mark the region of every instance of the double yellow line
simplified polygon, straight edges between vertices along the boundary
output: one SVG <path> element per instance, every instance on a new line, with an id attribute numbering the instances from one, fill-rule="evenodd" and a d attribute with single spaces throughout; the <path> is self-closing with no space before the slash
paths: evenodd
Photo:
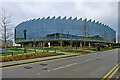
<path id="1" fill-rule="evenodd" d="M 118 64 L 107 73 L 101 80 L 110 80 L 118 70 L 120 67 L 120 63 Z"/>

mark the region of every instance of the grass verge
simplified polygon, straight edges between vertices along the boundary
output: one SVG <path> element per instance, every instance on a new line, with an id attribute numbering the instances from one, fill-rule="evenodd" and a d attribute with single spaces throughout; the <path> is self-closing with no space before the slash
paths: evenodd
<path id="1" fill-rule="evenodd" d="M 83 55 L 84 54 L 88 54 L 92 52 L 81 50 L 62 50 L 62 52 L 75 53 Z"/>
<path id="2" fill-rule="evenodd" d="M 13 51 L 13 55 L 23 54 L 24 53 L 24 49 L 12 49 L 8 48 L 7 51 L 9 52 L 6 52 L 6 57 L 8 55 L 12 55 L 11 51 L 12 53 Z M 33 53 L 34 51 L 35 50 L 30 50 L 26 49 L 26 53 Z M 5 55 L 4 51 L 1 55 L 0 53 L 0 56 L 5 56 Z"/>
<path id="3" fill-rule="evenodd" d="M 82 50 L 87 50 L 98 51 L 97 47 L 84 47 L 86 48 L 82 48 Z M 100 51 L 104 51 L 108 50 L 115 49 L 114 47 L 106 47 L 104 48 L 100 48 Z"/>

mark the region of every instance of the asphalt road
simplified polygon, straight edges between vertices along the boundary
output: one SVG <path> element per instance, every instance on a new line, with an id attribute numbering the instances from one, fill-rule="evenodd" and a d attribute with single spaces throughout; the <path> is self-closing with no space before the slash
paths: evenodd
<path id="1" fill-rule="evenodd" d="M 47 61 L 38 63 L 30 64 L 19 66 L 13 67 L 2 69 L 2 77 L 5 78 L 103 78 L 117 63 L 118 65 L 118 49 L 113 49 L 115 50 L 103 51 L 105 52 L 94 53 L 87 55 L 73 57 L 69 58 L 65 58 L 56 60 Z M 42 64 L 47 64 L 44 66 L 40 64 Z"/>

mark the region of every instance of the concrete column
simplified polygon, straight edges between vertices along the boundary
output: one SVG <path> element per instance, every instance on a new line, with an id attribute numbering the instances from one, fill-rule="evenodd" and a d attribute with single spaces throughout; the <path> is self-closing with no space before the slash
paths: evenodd
<path id="1" fill-rule="evenodd" d="M 33 42 L 33 47 L 35 47 L 35 42 Z"/>
<path id="2" fill-rule="evenodd" d="M 80 42 L 80 47 L 82 47 L 82 42 Z"/>
<path id="3" fill-rule="evenodd" d="M 73 43 L 71 40 L 70 45 L 72 48 L 72 43 Z"/>
<path id="4" fill-rule="evenodd" d="M 91 47 L 91 43 L 89 41 L 89 47 Z"/>
<path id="5" fill-rule="evenodd" d="M 23 42 L 22 45 L 23 48 L 25 46 Z"/>
<path id="6" fill-rule="evenodd" d="M 31 43 L 28 43 L 28 46 L 31 47 Z"/>
<path id="7" fill-rule="evenodd" d="M 112 45 L 112 43 L 110 43 L 110 48 Z"/>
<path id="8" fill-rule="evenodd" d="M 61 41 L 60 43 L 60 47 L 62 47 L 63 46 L 63 42 Z"/>
<path id="9" fill-rule="evenodd" d="M 42 42 L 42 46 L 45 47 L 45 42 Z"/>
<path id="10" fill-rule="evenodd" d="M 33 45 L 32 41 L 30 44 L 31 48 Z"/>
<path id="11" fill-rule="evenodd" d="M 42 46 L 42 42 L 40 42 L 40 48 Z"/>
<path id="12" fill-rule="evenodd" d="M 23 44 L 21 44 L 21 47 L 23 47 Z"/>

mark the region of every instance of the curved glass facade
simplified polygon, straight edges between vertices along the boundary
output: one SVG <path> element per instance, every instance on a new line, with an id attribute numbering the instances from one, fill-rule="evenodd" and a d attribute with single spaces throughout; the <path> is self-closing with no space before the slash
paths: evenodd
<path id="1" fill-rule="evenodd" d="M 116 31 L 115 31 L 108 26 L 104 24 L 98 23 L 100 22 L 91 21 L 91 19 L 89 20 L 86 19 L 82 20 L 82 18 L 78 19 L 77 18 L 76 16 L 73 20 L 72 17 L 70 17 L 67 19 L 65 18 L 67 17 L 65 17 L 61 19 L 61 16 L 60 16 L 56 18 L 55 17 L 49 18 L 51 17 L 44 18 L 44 16 L 41 20 L 40 18 L 31 20 L 24 22 L 23 22 L 16 26 L 15 31 L 15 39 L 16 43 L 19 42 L 29 41 L 33 40 L 31 41 L 38 40 L 36 41 L 45 40 L 58 40 L 59 38 L 60 37 L 56 37 L 56 34 L 55 36 L 50 38 L 46 37 L 51 34 L 54 34 L 58 33 L 62 34 L 63 41 L 64 39 L 66 40 L 70 40 L 71 38 L 71 37 L 67 37 L 67 35 L 76 36 L 76 37 L 72 37 L 73 40 L 77 38 L 77 40 L 95 41 L 103 42 L 107 42 L 112 43 L 116 42 Z M 82 37 L 86 37 L 86 39 L 85 39 Z M 64 38 L 63 37 L 64 35 Z"/>

